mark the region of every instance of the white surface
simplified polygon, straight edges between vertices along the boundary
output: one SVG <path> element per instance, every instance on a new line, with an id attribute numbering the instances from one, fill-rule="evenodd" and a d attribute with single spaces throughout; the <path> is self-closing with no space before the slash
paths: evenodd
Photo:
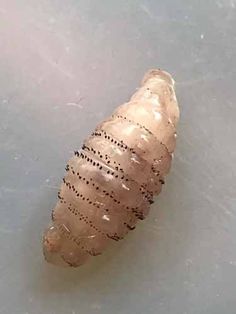
<path id="1" fill-rule="evenodd" d="M 109 314 L 170 314 L 234 314 L 236 306 L 236 196 L 235 187 L 236 167 L 235 120 L 236 116 L 235 95 L 236 4 L 235 0 L 199 1 L 122 1 L 75 1 L 35 1 L 31 0 L 13 1 L 0 1 L 0 150 L 0 215 L 0 314 L 90 314 L 94 313 Z M 77 270 L 55 268 L 45 263 L 41 253 L 41 233 L 50 218 L 50 212 L 56 201 L 57 188 L 63 175 L 66 162 L 92 128 L 133 93 L 147 69 L 159 66 L 173 74 L 177 82 L 177 93 L 181 109 L 178 143 L 174 164 L 163 193 L 153 206 L 150 216 L 143 222 L 127 238 L 87 265 Z"/>

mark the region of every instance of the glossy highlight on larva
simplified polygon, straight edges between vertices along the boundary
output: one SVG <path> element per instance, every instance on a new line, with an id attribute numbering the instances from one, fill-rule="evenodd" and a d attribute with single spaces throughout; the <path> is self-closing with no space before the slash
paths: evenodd
<path id="1" fill-rule="evenodd" d="M 52 213 L 52 224 L 45 230 L 43 238 L 43 252 L 47 261 L 56 265 L 77 267 L 85 263 L 90 257 L 101 254 L 111 242 L 121 240 L 129 231 L 134 229 L 138 221 L 143 219 L 147 216 L 154 197 L 160 193 L 165 177 L 169 171 L 173 153 L 176 143 L 176 127 L 179 117 L 179 110 L 174 89 L 174 81 L 168 72 L 158 70 L 150 70 L 144 77 L 141 86 L 131 98 L 130 101 L 118 107 L 111 116 L 98 125 L 92 134 L 85 140 L 81 149 L 71 158 L 66 166 L 66 173 L 58 194 L 58 201 Z"/>

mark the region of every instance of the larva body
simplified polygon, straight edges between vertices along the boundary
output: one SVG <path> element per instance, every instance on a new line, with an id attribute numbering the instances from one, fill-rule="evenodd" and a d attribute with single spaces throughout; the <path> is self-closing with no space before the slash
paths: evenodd
<path id="1" fill-rule="evenodd" d="M 144 219 L 148 213 L 154 196 L 160 193 L 165 176 L 169 171 L 176 140 L 176 126 L 179 116 L 179 111 L 174 89 L 174 81 L 168 73 L 160 70 L 151 70 L 145 75 L 142 85 L 132 97 L 130 101 L 118 107 L 111 117 L 99 124 L 91 136 L 85 140 L 83 146 L 68 163 L 66 167 L 66 174 L 58 194 L 59 200 L 52 213 L 52 225 L 45 231 L 43 240 L 45 260 L 58 265 L 75 267 L 82 264 L 91 256 L 99 255 L 111 241 L 122 239 L 128 231 L 134 229 L 138 219 Z"/>

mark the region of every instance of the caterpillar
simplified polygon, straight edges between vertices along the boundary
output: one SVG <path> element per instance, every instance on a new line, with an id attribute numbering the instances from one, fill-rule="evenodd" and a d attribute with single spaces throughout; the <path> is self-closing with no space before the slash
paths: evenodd
<path id="1" fill-rule="evenodd" d="M 174 81 L 169 73 L 158 69 L 151 70 L 144 76 L 141 86 L 134 94 L 128 102 L 118 107 L 111 116 L 98 125 L 92 134 L 85 140 L 81 149 L 75 153 L 66 166 L 66 173 L 58 194 L 58 201 L 52 212 L 52 223 L 45 231 L 43 237 L 43 252 L 47 261 L 56 265 L 77 267 L 85 263 L 90 257 L 101 254 L 111 242 L 121 240 L 129 231 L 134 229 L 138 221 L 143 219 L 147 216 L 154 197 L 160 193 L 166 176 L 169 172 L 172 158 L 176 143 L 176 128 L 179 117 L 179 110 L 174 88 Z"/>

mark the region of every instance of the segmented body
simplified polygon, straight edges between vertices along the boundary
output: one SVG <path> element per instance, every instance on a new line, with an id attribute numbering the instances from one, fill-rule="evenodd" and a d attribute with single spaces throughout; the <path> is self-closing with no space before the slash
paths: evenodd
<path id="1" fill-rule="evenodd" d="M 122 239 L 128 231 L 134 229 L 138 220 L 145 218 L 153 201 L 153 197 L 161 192 L 165 175 L 169 172 L 172 156 L 176 142 L 176 126 L 179 116 L 179 111 L 174 90 L 174 81 L 168 73 L 160 70 L 151 70 L 145 76 L 141 86 L 128 102 L 118 107 L 110 117 L 97 126 L 92 135 L 85 140 L 81 150 L 75 152 L 75 156 L 69 161 L 66 167 L 66 173 L 58 195 L 59 200 L 52 214 L 53 223 L 46 231 L 44 237 L 44 252 L 46 259 L 50 262 L 61 265 L 79 266 L 85 262 L 89 256 L 100 254 L 110 242 Z"/>

